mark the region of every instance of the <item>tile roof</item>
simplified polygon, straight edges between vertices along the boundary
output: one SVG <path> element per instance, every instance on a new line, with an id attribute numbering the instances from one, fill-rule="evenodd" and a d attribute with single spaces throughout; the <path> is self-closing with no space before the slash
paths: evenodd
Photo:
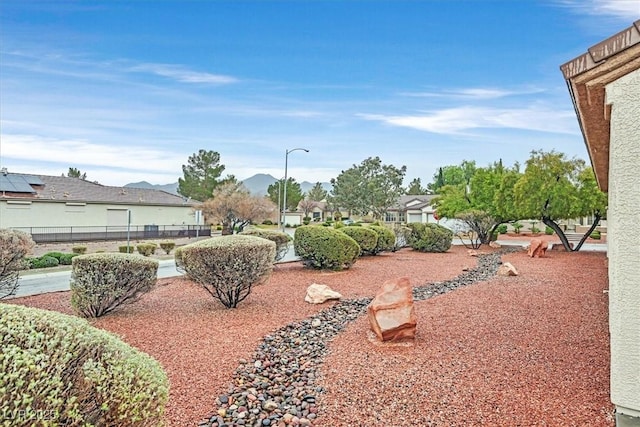
<path id="1" fill-rule="evenodd" d="M 175 195 L 161 190 L 106 186 L 101 184 L 76 178 L 59 176 L 8 174 L 14 176 L 26 176 L 39 178 L 44 185 L 31 185 L 36 194 L 26 193 L 16 193 L 8 192 L 0 193 L 0 199 L 13 199 L 17 198 L 47 201 L 108 203 L 138 205 L 157 205 L 192 206 L 197 202 L 186 200 L 181 196 Z"/>

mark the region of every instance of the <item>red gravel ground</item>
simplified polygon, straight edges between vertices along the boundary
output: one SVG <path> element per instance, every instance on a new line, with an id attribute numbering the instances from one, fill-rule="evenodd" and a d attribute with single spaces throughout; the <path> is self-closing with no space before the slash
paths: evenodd
<path id="1" fill-rule="evenodd" d="M 503 260 L 512 262 L 521 273 L 518 277 L 498 278 L 417 303 L 418 329 L 414 345 L 391 347 L 370 342 L 366 318 L 359 318 L 330 344 L 331 353 L 320 370 L 322 384 L 328 391 L 317 399 L 321 410 L 315 426 L 539 425 L 575 425 L 612 426 L 612 406 L 609 401 L 609 356 L 607 318 L 607 274 L 605 254 L 550 252 L 545 258 L 531 259 L 523 252 L 504 256 Z M 179 278 L 160 280 L 156 289 L 134 304 L 91 322 L 96 326 L 114 332 L 132 345 L 154 356 L 164 366 L 172 385 L 166 413 L 169 426 L 194 426 L 213 411 L 215 398 L 226 391 L 239 359 L 249 359 L 262 337 L 277 328 L 309 316 L 331 303 L 315 306 L 303 302 L 307 286 L 313 282 L 327 284 L 347 298 L 372 296 L 384 281 L 407 275 L 414 286 L 453 278 L 477 263 L 463 247 L 455 247 L 447 254 L 421 254 L 409 250 L 360 259 L 348 272 L 324 272 L 303 269 L 299 262 L 277 266 L 269 282 L 257 288 L 236 310 L 226 310 L 190 281 Z M 68 291 L 10 300 L 14 303 L 71 313 Z"/>

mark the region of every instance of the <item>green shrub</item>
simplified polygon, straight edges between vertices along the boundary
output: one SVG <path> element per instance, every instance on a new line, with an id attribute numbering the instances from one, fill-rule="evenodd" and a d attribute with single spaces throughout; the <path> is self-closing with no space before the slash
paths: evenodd
<path id="1" fill-rule="evenodd" d="M 395 236 L 394 249 L 392 250 L 397 250 L 406 247 L 410 245 L 412 230 L 411 228 L 405 225 L 399 224 L 394 224 L 392 230 Z"/>
<path id="2" fill-rule="evenodd" d="M 507 224 L 501 224 L 496 228 L 496 232 L 499 234 L 506 234 L 508 229 L 508 228 Z"/>
<path id="3" fill-rule="evenodd" d="M 161 242 L 159 245 L 162 250 L 164 250 L 167 255 L 169 255 L 171 251 L 175 248 L 175 242 L 168 241 L 166 242 Z"/>
<path id="4" fill-rule="evenodd" d="M 31 268 L 37 269 L 42 268 L 49 268 L 58 266 L 61 262 L 56 258 L 48 255 L 44 255 L 40 257 L 33 260 L 31 264 Z"/>
<path id="5" fill-rule="evenodd" d="M 303 218 L 303 225 L 309 225 L 311 221 L 311 217 L 306 216 L 304 217 Z"/>
<path id="6" fill-rule="evenodd" d="M 371 225 L 369 228 L 378 234 L 378 238 L 376 247 L 371 252 L 372 255 L 375 255 L 381 252 L 394 250 L 395 244 L 395 235 L 392 230 L 384 226 Z"/>
<path id="7" fill-rule="evenodd" d="M 77 253 L 66 253 L 61 256 L 59 260 L 60 265 L 71 265 L 72 263 L 72 259 L 75 257 L 81 255 Z"/>
<path id="8" fill-rule="evenodd" d="M 264 225 L 273 225 L 273 222 L 271 220 L 267 219 L 268 220 L 265 220 L 261 223 Z"/>
<path id="9" fill-rule="evenodd" d="M 355 240 L 358 244 L 360 246 L 361 254 L 365 253 L 370 254 L 374 254 L 378 240 L 378 233 L 369 227 L 363 227 L 344 226 L 340 228 L 340 231 L 346 234 Z M 336 224 L 342 224 L 340 221 L 339 223 Z"/>
<path id="10" fill-rule="evenodd" d="M 19 272 L 24 269 L 29 268 L 30 264 L 24 257 L 31 251 L 35 244 L 30 235 L 20 231 L 5 229 L 0 229 L 0 300 L 10 295 L 14 295 L 19 285 Z"/>
<path id="11" fill-rule="evenodd" d="M 182 274 L 186 274 L 186 270 L 184 265 L 183 256 L 183 250 L 184 246 L 179 246 L 181 247 L 176 248 L 174 252 L 174 258 L 176 266 L 176 270 Z"/>
<path id="12" fill-rule="evenodd" d="M 600 240 L 601 239 L 601 235 L 600 231 L 596 230 L 594 230 L 590 235 L 591 238 L 596 240 Z"/>
<path id="13" fill-rule="evenodd" d="M 301 257 L 305 266 L 324 269 L 340 270 L 344 268 L 348 268 L 355 263 L 360 252 L 360 248 L 355 240 L 339 230 L 327 227 L 319 227 L 318 226 L 303 226 L 297 229 L 294 236 L 294 247 L 296 255 Z"/>
<path id="14" fill-rule="evenodd" d="M 242 235 L 247 235 L 254 236 L 266 239 L 273 241 L 276 245 L 275 262 L 280 261 L 287 253 L 289 248 L 289 244 L 292 239 L 287 233 L 271 230 L 249 229 L 238 234 Z"/>
<path id="15" fill-rule="evenodd" d="M 51 251 L 53 252 L 48 252 L 41 256 L 40 258 L 49 257 L 56 258 L 59 262 L 60 260 L 60 259 L 64 254 L 64 253 L 57 251 Z"/>
<path id="16" fill-rule="evenodd" d="M 336 229 L 341 229 L 347 226 L 342 222 L 338 221 L 333 223 L 333 228 Z"/>
<path id="17" fill-rule="evenodd" d="M 94 254 L 80 255 L 73 258 L 71 276 L 71 304 L 76 311 L 86 317 L 99 317 L 115 309 L 121 305 L 132 303 L 138 300 L 141 295 L 151 290 L 155 285 L 157 278 L 158 262 L 138 255 L 112 253 L 110 254 Z"/>
<path id="18" fill-rule="evenodd" d="M 133 426 L 162 425 L 165 405 L 168 398 L 168 380 L 159 363 L 149 356 L 131 347 L 112 334 L 91 326 L 83 319 L 54 312 L 14 305 L 1 305 L 0 310 L 0 336 L 3 340 L 0 355 L 0 391 L 0 412 L 3 416 L 4 426 Z"/>
<path id="19" fill-rule="evenodd" d="M 276 252 L 276 245 L 273 241 L 254 236 L 244 235 L 227 235 L 199 241 L 182 247 L 181 254 L 183 264 L 188 275 L 227 308 L 234 308 L 249 295 L 253 286 L 264 283 L 268 278 L 272 270 Z"/>
<path id="20" fill-rule="evenodd" d="M 523 228 L 523 224 L 522 224 L 517 221 L 513 223 L 512 226 L 513 227 L 516 234 L 520 234 L 520 230 Z"/>
<path id="21" fill-rule="evenodd" d="M 119 252 L 122 253 L 133 253 L 135 249 L 134 246 L 130 245 L 129 246 L 123 245 L 124 246 L 119 246 Z"/>
<path id="22" fill-rule="evenodd" d="M 534 225 L 531 228 L 531 233 L 534 234 L 538 234 L 540 231 L 540 229 Z"/>
<path id="23" fill-rule="evenodd" d="M 553 228 L 552 228 L 548 226 L 546 226 L 545 229 L 545 234 L 548 235 L 553 235 L 554 233 L 554 232 Z"/>
<path id="24" fill-rule="evenodd" d="M 409 225 L 412 230 L 411 241 L 411 247 L 415 250 L 422 252 L 445 252 L 450 249 L 453 236 L 453 232 L 445 227 L 432 223 L 422 224 L 424 223 L 411 223 Z"/>
<path id="25" fill-rule="evenodd" d="M 87 250 L 87 247 L 85 246 L 76 246 L 72 247 L 72 253 L 77 254 L 85 254 Z"/>
<path id="26" fill-rule="evenodd" d="M 136 246 L 138 253 L 144 256 L 149 256 L 155 254 L 155 249 L 156 251 L 157 245 L 154 243 L 141 243 Z"/>

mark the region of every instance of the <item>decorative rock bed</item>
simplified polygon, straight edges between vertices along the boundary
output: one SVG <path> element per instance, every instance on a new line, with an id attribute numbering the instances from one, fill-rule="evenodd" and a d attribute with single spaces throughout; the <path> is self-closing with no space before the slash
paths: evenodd
<path id="1" fill-rule="evenodd" d="M 200 422 L 199 426 L 215 427 L 248 426 L 313 426 L 318 412 L 316 399 L 324 390 L 315 384 L 319 369 L 327 352 L 327 343 L 352 321 L 364 314 L 371 298 L 343 300 L 311 317 L 285 326 L 264 337 L 250 361 L 241 360 L 227 393 L 218 397 L 216 401 L 215 415 Z M 501 253 L 522 250 L 518 248 L 508 248 L 495 253 L 479 256 L 477 267 L 463 273 L 452 280 L 414 287 L 413 294 L 415 300 L 423 300 L 452 291 L 460 287 L 487 280 L 493 277 L 501 263 Z"/>

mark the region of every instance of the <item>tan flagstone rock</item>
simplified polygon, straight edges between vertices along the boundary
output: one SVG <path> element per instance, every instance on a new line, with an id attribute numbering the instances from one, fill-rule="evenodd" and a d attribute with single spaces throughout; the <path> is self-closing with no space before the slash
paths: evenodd
<path id="1" fill-rule="evenodd" d="M 329 300 L 337 299 L 341 299 L 342 295 L 338 292 L 334 291 L 327 285 L 313 283 L 307 288 L 307 292 L 305 297 L 305 301 L 312 304 L 320 304 L 325 302 Z"/>

